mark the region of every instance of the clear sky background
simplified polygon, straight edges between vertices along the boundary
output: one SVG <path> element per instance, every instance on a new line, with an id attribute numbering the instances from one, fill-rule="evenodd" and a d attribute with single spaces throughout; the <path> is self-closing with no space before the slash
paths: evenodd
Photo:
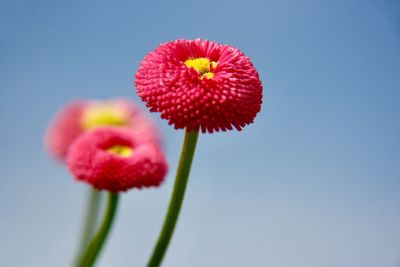
<path id="1" fill-rule="evenodd" d="M 133 84 L 134 75 L 142 58 L 160 43 L 179 38 L 204 38 L 238 47 L 252 59 L 264 84 L 264 104 L 254 123 L 240 132 L 201 135 L 180 220 L 163 266 L 176 267 L 400 267 L 400 5 L 398 1 L 372 0 L 313 1 L 309 0 L 183 1 L 0 0 L 0 163 L 0 267 L 69 267 L 76 252 L 84 208 L 86 186 L 73 180 L 67 170 L 47 155 L 43 148 L 43 134 L 54 113 L 70 99 L 127 97 L 138 101 Z M 166 152 L 171 167 L 166 183 L 159 189 L 133 190 L 123 195 L 116 223 L 97 267 L 126 267 L 145 266 L 161 226 L 171 190 L 183 132 L 174 130 L 153 114 L 165 137 Z"/>

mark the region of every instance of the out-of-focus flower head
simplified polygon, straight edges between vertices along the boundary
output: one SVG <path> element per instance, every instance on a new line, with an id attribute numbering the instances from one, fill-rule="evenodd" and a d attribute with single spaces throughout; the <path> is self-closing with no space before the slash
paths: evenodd
<path id="1" fill-rule="evenodd" d="M 100 190 L 107 190 L 113 192 L 125 191 L 131 188 L 138 188 L 155 186 L 159 186 L 162 182 L 167 172 L 167 164 L 163 154 L 159 147 L 156 143 L 147 141 L 144 136 L 126 127 L 102 127 L 85 133 L 79 136 L 73 143 L 70 148 L 67 158 L 67 164 L 69 169 L 76 179 L 87 183 Z"/>
<path id="2" fill-rule="evenodd" d="M 143 135 L 150 141 L 159 142 L 159 137 L 156 128 L 149 117 L 142 113 L 134 103 L 128 100 L 122 99 L 114 99 L 106 101 L 90 100 L 86 101 L 82 100 L 73 101 L 63 108 L 57 115 L 50 125 L 46 134 L 45 142 L 47 148 L 51 154 L 60 159 L 65 159 L 70 145 L 77 137 L 83 133 L 103 126 L 128 127 L 132 129 L 136 132 Z"/>
<path id="3" fill-rule="evenodd" d="M 190 131 L 214 132 L 220 130 L 224 131 L 234 129 L 240 130 L 246 125 L 252 123 L 256 115 L 261 110 L 262 96 L 262 85 L 258 73 L 248 57 L 239 50 L 231 46 L 218 44 L 207 40 L 195 39 L 197 40 L 177 40 L 163 44 L 147 55 L 143 60 L 136 75 L 135 81 L 137 93 L 150 109 L 150 111 L 161 112 L 161 117 L 166 119 L 178 129 L 185 128 Z"/>

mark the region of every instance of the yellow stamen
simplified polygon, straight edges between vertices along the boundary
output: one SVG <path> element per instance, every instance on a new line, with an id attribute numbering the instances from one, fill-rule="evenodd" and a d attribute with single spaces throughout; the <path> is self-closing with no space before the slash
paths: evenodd
<path id="1" fill-rule="evenodd" d="M 206 72 L 208 73 L 204 73 L 202 77 L 204 77 L 208 79 L 210 79 L 214 77 L 214 73 L 210 72 Z"/>
<path id="2" fill-rule="evenodd" d="M 110 125 L 111 126 L 123 126 L 128 124 L 128 120 L 126 112 L 119 107 L 108 103 L 104 103 L 98 102 L 100 103 L 94 103 L 87 107 L 83 113 L 82 118 L 82 125 L 85 130 L 90 130 L 102 126 Z"/>
<path id="3" fill-rule="evenodd" d="M 218 64 L 214 61 L 211 61 L 207 58 L 201 57 L 199 58 L 189 59 L 184 62 L 185 65 L 189 68 L 193 68 L 199 72 L 203 79 L 204 78 L 210 79 L 214 77 L 214 73 L 212 72 L 211 71 L 211 65 L 214 69 L 217 65 Z"/>
<path id="4" fill-rule="evenodd" d="M 121 157 L 128 157 L 132 155 L 133 151 L 134 150 L 130 147 L 121 145 L 116 145 L 111 147 L 105 150 L 110 153 L 115 154 Z"/>

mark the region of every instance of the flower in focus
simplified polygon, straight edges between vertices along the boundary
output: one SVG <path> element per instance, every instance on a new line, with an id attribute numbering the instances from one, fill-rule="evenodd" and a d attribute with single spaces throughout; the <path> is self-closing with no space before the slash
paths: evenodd
<path id="1" fill-rule="evenodd" d="M 74 101 L 69 104 L 60 111 L 48 129 L 45 140 L 46 146 L 51 153 L 58 158 L 63 159 L 66 157 L 69 147 L 74 140 L 81 134 L 85 132 L 96 128 L 105 126 L 128 127 L 141 134 L 147 137 L 149 141 L 153 141 L 158 142 L 158 135 L 155 127 L 150 119 L 140 111 L 136 105 L 130 101 L 122 99 L 115 99 L 107 101 L 98 101 L 94 100 L 86 101 Z"/>
<path id="2" fill-rule="evenodd" d="M 185 128 L 190 131 L 214 132 L 220 130 L 224 131 L 234 129 L 240 130 L 246 125 L 252 123 L 256 115 L 261 110 L 262 96 L 262 85 L 258 73 L 248 57 L 236 48 L 226 45 L 222 45 L 206 40 L 198 39 L 194 40 L 177 40 L 163 44 L 147 55 L 143 60 L 136 75 L 135 83 L 137 92 L 141 99 L 146 102 L 151 111 L 161 112 L 161 117 L 166 119 L 178 129 Z"/>
<path id="3" fill-rule="evenodd" d="M 107 190 L 113 192 L 125 191 L 133 187 L 138 188 L 154 186 L 160 185 L 164 179 L 167 171 L 167 164 L 162 152 L 157 144 L 146 140 L 146 137 L 126 127 L 102 127 L 85 133 L 81 135 L 75 140 L 71 146 L 67 156 L 67 164 L 71 172 L 77 179 L 85 182 L 100 190 Z"/>

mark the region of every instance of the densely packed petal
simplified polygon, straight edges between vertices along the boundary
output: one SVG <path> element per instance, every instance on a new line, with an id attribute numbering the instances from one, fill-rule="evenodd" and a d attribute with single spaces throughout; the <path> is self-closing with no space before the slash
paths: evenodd
<path id="1" fill-rule="evenodd" d="M 246 125 L 252 123 L 256 115 L 261 110 L 262 96 L 262 85 L 258 73 L 248 57 L 236 48 L 226 45 L 222 45 L 206 40 L 197 39 L 195 40 L 178 40 L 162 44 L 144 58 L 135 77 L 136 91 L 141 98 L 153 112 L 160 112 L 162 118 L 166 119 L 178 129 L 185 128 L 190 131 L 214 132 L 220 130 L 224 131 L 234 129 L 240 130 Z"/>
<path id="2" fill-rule="evenodd" d="M 79 180 L 87 183 L 100 190 L 107 190 L 113 192 L 125 191 L 133 187 L 138 188 L 156 186 L 160 185 L 164 179 L 167 171 L 167 164 L 162 152 L 157 144 L 146 140 L 144 136 L 126 127 L 101 127 L 85 133 L 79 136 L 73 143 L 70 148 L 67 158 L 67 164 L 72 174 Z"/>

